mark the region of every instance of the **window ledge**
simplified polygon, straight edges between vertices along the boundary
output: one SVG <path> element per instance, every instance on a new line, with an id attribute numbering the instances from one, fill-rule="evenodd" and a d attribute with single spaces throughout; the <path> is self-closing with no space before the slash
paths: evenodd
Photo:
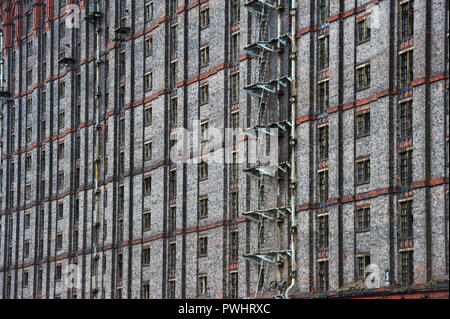
<path id="1" fill-rule="evenodd" d="M 363 40 L 359 41 L 356 42 L 356 45 L 360 45 L 370 41 L 372 39 L 369 37 Z"/>
<path id="2" fill-rule="evenodd" d="M 365 233 L 370 232 L 370 228 L 366 228 L 362 229 L 355 229 L 355 233 Z"/>
<path id="3" fill-rule="evenodd" d="M 364 133 L 359 135 L 355 135 L 355 139 L 361 138 L 365 137 L 370 136 L 370 132 L 366 132 L 368 133 Z"/>

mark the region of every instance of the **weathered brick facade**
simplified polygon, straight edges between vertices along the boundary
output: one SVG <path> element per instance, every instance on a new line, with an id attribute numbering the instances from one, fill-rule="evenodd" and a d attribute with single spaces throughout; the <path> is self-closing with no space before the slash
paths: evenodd
<path id="1" fill-rule="evenodd" d="M 200 178 L 199 165 L 171 161 L 171 133 L 182 126 L 190 131 L 207 121 L 210 135 L 193 154 L 210 159 L 224 143 L 218 138 L 238 114 L 240 128 L 250 128 L 260 124 L 258 99 L 249 95 L 244 88 L 258 81 L 258 62 L 243 49 L 258 40 L 258 18 L 244 7 L 245 0 L 98 0 L 71 0 L 0 0 L 0 18 L 3 43 L 2 54 L 4 83 L 0 83 L 1 102 L 0 233 L 0 298 L 241 298 L 254 296 L 259 280 L 259 268 L 244 256 L 257 251 L 259 226 L 242 215 L 260 205 L 262 192 L 240 164 L 236 178 L 221 153 L 218 163 L 209 163 L 207 178 Z M 296 280 L 290 296 L 306 296 L 358 285 L 360 263 L 366 255 L 380 270 L 382 286 L 392 289 L 405 285 L 401 282 L 410 275 L 407 285 L 418 285 L 448 279 L 449 265 L 449 155 L 448 1 L 297 0 L 296 21 L 295 87 L 267 97 L 268 114 L 266 123 L 289 121 L 292 97 L 296 103 L 295 257 L 297 269 L 292 273 L 289 259 L 281 265 L 281 278 L 289 285 L 294 274 Z M 268 249 L 290 250 L 291 217 L 286 217 L 279 230 L 281 241 L 277 243 L 276 222 L 265 220 L 264 241 Z M 264 199 L 268 206 L 289 206 L 289 180 L 264 178 Z M 268 39 L 277 38 L 277 10 L 281 15 L 280 34 L 291 34 L 291 1 L 279 0 L 279 8 L 268 7 Z M 284 50 L 269 55 L 265 80 L 291 74 L 290 44 Z M 263 297 L 285 292 L 270 288 L 276 280 L 275 265 L 265 263 Z M 370 159 L 370 177 L 360 183 L 358 162 Z M 360 208 L 370 208 L 370 225 L 360 230 L 358 216 Z M 280 162 L 289 161 L 288 135 L 280 139 Z M 319 173 L 327 172 L 327 198 L 320 200 Z M 320 128 L 327 127 L 327 155 L 321 154 Z M 73 270 L 79 271 L 79 284 L 68 290 L 67 281 Z M 322 66 L 322 38 L 328 37 L 327 66 Z M 367 130 L 360 134 L 358 118 L 368 113 Z M 360 22 L 370 21 L 370 33 L 360 38 Z M 65 21 L 80 11 L 79 28 Z M 207 254 L 200 253 L 200 237 L 207 236 Z M 209 47 L 207 64 L 201 65 L 201 48 Z M 201 216 L 200 201 L 207 197 L 207 216 Z M 369 83 L 365 82 L 359 69 L 370 67 Z M 238 97 L 231 77 L 238 73 Z M 414 17 L 404 20 L 405 3 Z M 321 93 L 321 84 L 328 81 L 328 94 Z M 150 212 L 150 228 L 144 225 L 145 214 Z M 203 104 L 204 86 L 208 85 L 208 100 Z M 153 40 L 151 52 L 145 52 L 149 37 Z M 202 276 L 207 275 L 207 289 L 202 290 Z M 411 105 L 410 113 L 402 113 L 404 103 Z M 145 262 L 145 248 L 150 248 L 149 264 Z M 177 118 L 170 112 L 176 98 Z M 151 71 L 151 85 L 146 88 L 145 79 Z M 146 143 L 151 141 L 151 158 L 146 152 Z M 209 23 L 205 23 L 204 9 L 209 9 Z M 328 99 L 322 112 L 321 105 L 324 94 Z M 233 216 L 236 198 L 239 214 Z M 151 192 L 145 191 L 150 176 Z M 175 210 L 174 228 L 171 216 Z"/>

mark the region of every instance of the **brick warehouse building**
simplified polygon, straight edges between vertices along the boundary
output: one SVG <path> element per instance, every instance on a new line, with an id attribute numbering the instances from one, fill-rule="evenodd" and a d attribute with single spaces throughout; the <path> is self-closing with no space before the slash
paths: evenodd
<path id="1" fill-rule="evenodd" d="M 263 0 L 23 0 L 0 0 L 1 41 L 0 248 L 0 298 L 213 298 L 346 296 L 383 297 L 448 297 L 449 247 L 449 81 L 448 60 L 449 3 L 443 0 Z M 248 146 L 252 135 L 264 142 L 270 128 L 278 128 L 278 164 L 272 174 L 262 163 L 240 163 L 241 145 Z M 182 127 L 193 130 L 198 120 L 200 147 L 189 152 L 202 160 L 197 164 L 177 162 L 171 156 L 171 133 Z M 207 162 L 223 145 L 214 134 L 228 127 L 240 128 L 249 134 L 234 137 L 230 164 Z M 381 288 L 364 287 L 363 280 L 370 273 Z"/>

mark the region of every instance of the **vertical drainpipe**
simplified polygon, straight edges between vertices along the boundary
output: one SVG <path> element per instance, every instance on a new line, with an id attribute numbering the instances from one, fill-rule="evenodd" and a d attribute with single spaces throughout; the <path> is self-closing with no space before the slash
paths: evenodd
<path id="1" fill-rule="evenodd" d="M 294 287 L 296 280 L 297 265 L 296 262 L 296 247 L 295 243 L 296 233 L 296 212 L 295 208 L 296 176 L 296 158 L 295 154 L 296 142 L 296 78 L 296 16 L 297 3 L 296 0 L 292 0 L 290 13 L 291 17 L 291 52 L 290 56 L 291 62 L 291 137 L 290 141 L 291 151 L 291 157 L 290 161 L 291 167 L 291 173 L 290 190 L 291 194 L 290 198 L 291 214 L 291 230 L 290 228 L 291 236 L 291 283 L 285 293 L 285 298 L 289 298 L 289 292 Z"/>

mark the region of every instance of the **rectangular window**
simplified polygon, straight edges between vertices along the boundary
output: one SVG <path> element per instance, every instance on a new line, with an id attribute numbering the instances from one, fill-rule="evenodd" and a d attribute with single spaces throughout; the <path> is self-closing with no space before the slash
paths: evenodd
<path id="1" fill-rule="evenodd" d="M 358 42 L 361 42 L 366 40 L 370 38 L 370 29 L 368 26 L 367 22 L 367 18 L 366 18 L 359 21 L 357 21 L 357 36 Z"/>
<path id="2" fill-rule="evenodd" d="M 408 251 L 406 252 L 402 252 L 400 255 L 401 260 L 400 275 L 400 282 L 403 287 L 410 286 L 414 281 L 413 254 L 413 251 Z"/>
<path id="3" fill-rule="evenodd" d="M 24 225 L 27 230 L 30 226 L 31 217 L 30 212 L 26 212 L 24 218 Z"/>
<path id="4" fill-rule="evenodd" d="M 174 233 L 176 230 L 176 206 L 171 206 L 169 210 L 169 216 L 168 229 L 170 233 Z"/>
<path id="5" fill-rule="evenodd" d="M 399 224 L 400 232 L 400 239 L 408 239 L 412 237 L 413 235 L 413 223 L 412 206 L 412 202 L 410 199 L 409 201 L 405 201 L 400 203 L 400 226 Z"/>
<path id="6" fill-rule="evenodd" d="M 329 283 L 328 276 L 328 262 L 327 260 L 325 261 L 321 261 L 319 262 L 318 273 L 318 290 L 321 292 L 327 292 L 328 290 L 328 281 Z"/>
<path id="7" fill-rule="evenodd" d="M 66 112 L 62 111 L 58 114 L 58 127 L 59 129 L 63 129 L 65 126 L 65 113 Z"/>
<path id="8" fill-rule="evenodd" d="M 25 199 L 28 200 L 31 198 L 31 184 L 26 184 L 25 189 Z"/>
<path id="9" fill-rule="evenodd" d="M 232 0 L 231 3 L 231 23 L 234 24 L 239 22 L 240 20 L 240 1 L 242 0 Z"/>
<path id="10" fill-rule="evenodd" d="M 400 153 L 400 180 L 401 186 L 410 186 L 412 181 L 412 150 L 411 150 L 404 152 Z"/>
<path id="11" fill-rule="evenodd" d="M 368 274 L 366 270 L 367 268 L 370 264 L 370 255 L 366 255 L 364 256 L 358 256 L 356 259 L 357 263 L 356 268 L 357 280 L 361 281 L 365 280 Z"/>
<path id="12" fill-rule="evenodd" d="M 57 219 L 63 219 L 64 215 L 64 207 L 63 203 L 59 203 L 57 206 Z"/>
<path id="13" fill-rule="evenodd" d="M 34 41 L 31 40 L 27 41 L 27 55 L 28 57 L 32 56 L 33 52 L 33 42 Z"/>
<path id="14" fill-rule="evenodd" d="M 151 176 L 147 177 L 145 177 L 144 180 L 144 195 L 148 195 L 151 194 Z"/>
<path id="15" fill-rule="evenodd" d="M 144 283 L 142 286 L 142 299 L 150 299 L 150 284 L 148 283 Z"/>
<path id="16" fill-rule="evenodd" d="M 366 159 L 362 160 L 357 160 L 356 163 L 356 183 L 359 184 L 366 183 L 370 181 L 370 159 Z"/>
<path id="17" fill-rule="evenodd" d="M 57 250 L 61 250 L 63 245 L 63 235 L 64 234 L 60 233 L 58 235 L 57 233 L 56 240 L 56 248 Z"/>
<path id="18" fill-rule="evenodd" d="M 150 107 L 148 107 L 144 109 L 144 125 L 151 125 L 152 123 L 152 108 Z"/>
<path id="19" fill-rule="evenodd" d="M 364 112 L 356 114 L 356 137 L 364 136 L 370 133 L 370 112 Z"/>
<path id="20" fill-rule="evenodd" d="M 173 16 L 177 14 L 178 4 L 178 0 L 169 0 L 169 13 L 172 17 Z"/>
<path id="21" fill-rule="evenodd" d="M 239 85 L 240 87 L 239 80 L 239 73 L 233 73 L 231 77 L 231 103 L 234 104 L 239 103 L 239 94 L 240 90 Z"/>
<path id="22" fill-rule="evenodd" d="M 26 85 L 29 86 L 31 85 L 32 81 L 32 69 L 30 69 L 27 71 L 26 78 Z"/>
<path id="23" fill-rule="evenodd" d="M 326 36 L 325 37 L 319 38 L 319 70 L 321 70 L 325 69 L 329 67 L 329 38 L 330 37 Z"/>
<path id="24" fill-rule="evenodd" d="M 177 83 L 178 79 L 177 80 L 178 74 L 178 65 L 177 61 L 172 61 L 170 67 L 170 86 L 172 89 L 176 88 Z"/>
<path id="25" fill-rule="evenodd" d="M 327 249 L 328 247 L 328 215 L 324 215 L 319 217 L 318 218 L 318 248 L 321 249 Z"/>
<path id="26" fill-rule="evenodd" d="M 359 231 L 366 231 L 370 229 L 370 207 L 361 207 L 363 208 L 358 208 L 356 211 L 356 229 Z"/>
<path id="27" fill-rule="evenodd" d="M 65 83 L 66 82 L 62 81 L 60 83 L 59 81 L 58 91 L 59 89 L 58 94 L 59 92 L 59 98 L 63 98 L 65 95 Z"/>
<path id="28" fill-rule="evenodd" d="M 170 119 L 171 123 L 177 123 L 178 121 L 178 100 L 176 96 L 175 96 L 171 98 L 170 105 Z"/>
<path id="29" fill-rule="evenodd" d="M 209 62 L 209 46 L 206 46 L 200 49 L 200 65 L 201 67 L 206 66 Z"/>
<path id="30" fill-rule="evenodd" d="M 208 130 L 209 126 L 208 121 L 201 123 L 201 141 L 205 141 L 208 140 L 209 136 Z"/>
<path id="31" fill-rule="evenodd" d="M 143 213 L 143 230 L 146 231 L 150 230 L 151 228 L 151 212 L 148 211 Z"/>
<path id="32" fill-rule="evenodd" d="M 207 276 L 205 275 L 200 275 L 198 278 L 198 295 L 201 296 L 206 296 L 207 290 Z"/>
<path id="33" fill-rule="evenodd" d="M 230 297 L 233 299 L 237 299 L 238 297 L 238 272 L 233 272 L 229 275 L 231 275 L 231 293 Z"/>
<path id="34" fill-rule="evenodd" d="M 144 14 L 145 18 L 145 22 L 151 21 L 153 18 L 153 2 L 149 2 L 145 4 Z"/>
<path id="35" fill-rule="evenodd" d="M 366 64 L 366 65 L 358 67 L 357 66 L 356 73 L 357 78 L 356 82 L 356 86 L 357 90 L 361 90 L 370 87 L 370 64 Z"/>
<path id="36" fill-rule="evenodd" d="M 319 107 L 319 111 L 318 109 L 319 114 L 321 114 L 325 112 L 328 109 L 329 105 L 329 81 L 325 81 L 320 83 L 319 84 L 319 102 L 318 100 Z"/>
<path id="37" fill-rule="evenodd" d="M 30 247 L 30 243 L 29 241 L 25 241 L 24 244 L 23 252 L 24 256 L 24 258 L 28 258 L 29 257 Z"/>
<path id="38" fill-rule="evenodd" d="M 26 102 L 26 111 L 27 115 L 32 114 L 32 99 L 31 97 L 27 99 Z"/>
<path id="39" fill-rule="evenodd" d="M 124 209 L 124 203 L 125 197 L 124 186 L 122 185 L 119 186 L 118 195 L 118 200 L 119 212 L 123 213 Z"/>
<path id="40" fill-rule="evenodd" d="M 146 91 L 148 91 L 152 89 L 153 81 L 152 72 L 149 72 L 145 74 L 144 85 Z"/>
<path id="41" fill-rule="evenodd" d="M 408 138 L 412 136 L 412 101 L 408 101 L 408 102 L 401 103 L 399 106 L 399 110 L 400 138 Z"/>
<path id="42" fill-rule="evenodd" d="M 145 56 L 148 56 L 152 54 L 153 50 L 153 38 L 151 37 L 147 37 L 145 40 L 144 44 L 144 48 Z"/>
<path id="43" fill-rule="evenodd" d="M 206 236 L 204 236 L 199 238 L 199 256 L 206 256 L 207 254 L 207 247 L 208 237 Z"/>
<path id="44" fill-rule="evenodd" d="M 200 87 L 200 104 L 204 104 L 208 103 L 209 97 L 209 87 L 208 85 L 204 85 Z"/>
<path id="45" fill-rule="evenodd" d="M 208 200 L 207 198 L 203 198 L 199 200 L 199 216 L 200 218 L 205 217 L 208 215 Z"/>
<path id="46" fill-rule="evenodd" d="M 231 61 L 233 62 L 237 62 L 239 58 L 240 50 L 240 33 L 236 33 L 232 35 L 231 48 Z"/>
<path id="47" fill-rule="evenodd" d="M 30 171 L 32 166 L 32 158 L 31 154 L 27 154 L 25 162 L 25 167 L 26 171 Z"/>
<path id="48" fill-rule="evenodd" d="M 126 62 L 126 53 L 125 51 L 121 51 L 119 57 L 119 76 L 121 77 L 125 76 Z"/>
<path id="49" fill-rule="evenodd" d="M 327 201 L 328 199 L 328 170 L 324 170 L 326 171 L 319 172 L 319 184 L 319 191 L 318 198 L 321 203 L 323 203 Z"/>
<path id="50" fill-rule="evenodd" d="M 150 248 L 143 248 L 142 251 L 142 265 L 144 266 L 148 266 L 150 263 Z"/>
<path id="51" fill-rule="evenodd" d="M 176 267 L 176 243 L 170 243 L 169 245 L 168 264 L 168 270 L 171 271 L 175 271 Z"/>
<path id="52" fill-rule="evenodd" d="M 236 220 L 239 214 L 238 192 L 232 192 L 231 195 L 231 220 Z"/>
<path id="53" fill-rule="evenodd" d="M 177 193 L 177 171 L 176 169 L 172 169 L 169 174 L 169 194 L 170 198 L 172 198 L 176 197 Z"/>
<path id="54" fill-rule="evenodd" d="M 207 8 L 200 11 L 200 28 L 205 28 L 209 26 L 209 8 Z"/>
<path id="55" fill-rule="evenodd" d="M 237 262 L 239 258 L 239 233 L 236 231 L 232 232 L 231 233 L 231 252 L 230 257 L 232 262 Z"/>
<path id="56" fill-rule="evenodd" d="M 203 161 L 199 163 L 199 178 L 200 180 L 204 180 L 208 178 L 208 163 Z"/>
<path id="57" fill-rule="evenodd" d="M 329 12 L 329 4 L 330 4 L 329 0 L 319 0 L 318 3 L 318 19 L 319 25 L 322 25 L 328 22 Z"/>
<path id="58" fill-rule="evenodd" d="M 26 142 L 27 144 L 31 142 L 32 138 L 32 128 L 33 127 L 29 126 L 26 129 Z"/>
<path id="59" fill-rule="evenodd" d="M 62 265 L 56 265 L 55 268 L 55 279 L 56 281 L 60 281 L 62 278 Z"/>
<path id="60" fill-rule="evenodd" d="M 62 189 L 64 185 L 64 172 L 59 172 L 58 174 L 57 183 L 57 187 L 58 189 Z"/>
<path id="61" fill-rule="evenodd" d="M 413 52 L 414 51 L 410 50 L 400 54 L 400 88 L 405 88 L 411 85 L 413 78 Z"/>
<path id="62" fill-rule="evenodd" d="M 144 145 L 144 161 L 148 161 L 152 159 L 152 142 L 146 142 Z"/>
<path id="63" fill-rule="evenodd" d="M 24 287 L 28 287 L 29 281 L 29 273 L 28 271 L 24 271 L 23 274 L 23 285 Z"/>
<path id="64" fill-rule="evenodd" d="M 178 33 L 178 27 L 177 25 L 173 25 L 171 28 L 170 37 L 170 48 L 171 54 L 175 54 L 178 49 L 178 36 L 177 31 Z"/>
<path id="65" fill-rule="evenodd" d="M 169 280 L 168 294 L 168 298 L 171 299 L 175 299 L 176 285 L 176 284 L 175 280 Z"/>
<path id="66" fill-rule="evenodd" d="M 65 150 L 65 144 L 64 142 L 60 142 L 58 145 L 58 159 L 60 159 L 64 158 Z"/>
<path id="67" fill-rule="evenodd" d="M 319 128 L 318 134 L 319 144 L 319 160 L 323 160 L 328 158 L 328 144 L 329 146 L 328 137 L 329 139 L 328 132 L 328 125 Z"/>
<path id="68" fill-rule="evenodd" d="M 403 39 L 407 38 L 413 35 L 414 31 L 414 2 L 415 1 L 411 0 L 400 4 L 400 38 Z"/>

